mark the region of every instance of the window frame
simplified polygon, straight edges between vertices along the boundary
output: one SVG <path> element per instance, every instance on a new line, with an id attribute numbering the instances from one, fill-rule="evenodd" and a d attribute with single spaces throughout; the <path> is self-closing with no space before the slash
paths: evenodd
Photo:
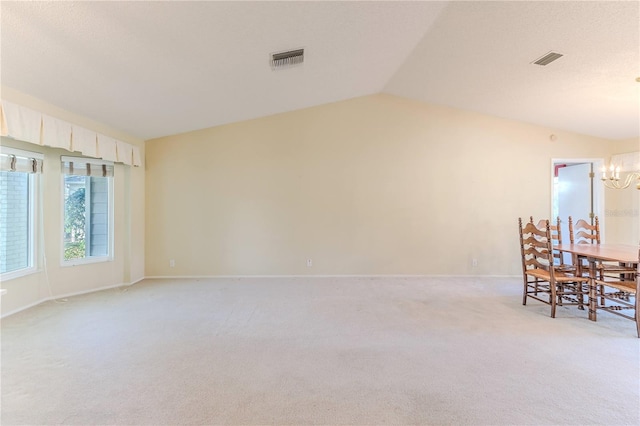
<path id="1" fill-rule="evenodd" d="M 64 234 L 65 222 L 65 176 L 69 176 L 61 169 L 61 183 L 60 198 L 61 196 L 60 241 L 60 267 L 71 267 L 81 265 L 97 263 L 110 262 L 114 260 L 114 218 L 115 214 L 114 203 L 114 189 L 115 167 L 113 162 L 91 158 L 81 157 L 77 157 L 61 156 L 61 166 L 65 161 L 69 162 L 86 163 L 99 166 L 106 165 L 114 167 L 114 176 L 104 177 L 107 179 L 108 207 L 108 235 L 107 240 L 108 246 L 107 255 L 97 256 L 90 256 L 86 255 L 82 258 L 76 258 L 68 260 L 64 259 L 65 247 L 65 238 Z M 90 242 L 90 235 L 85 239 Z M 90 176 L 85 176 L 85 179 L 90 179 Z M 89 188 L 85 185 L 85 192 Z"/>
<path id="2" fill-rule="evenodd" d="M 0 281 L 7 281 L 33 274 L 39 272 L 40 244 L 41 230 L 40 228 L 42 199 L 41 190 L 41 173 L 27 173 L 28 183 L 28 263 L 27 267 L 6 272 L 0 274 Z M 44 161 L 44 154 L 36 152 L 2 146 L 0 153 L 26 158 L 33 158 Z M 19 172 L 8 172 L 11 173 L 21 173 Z"/>

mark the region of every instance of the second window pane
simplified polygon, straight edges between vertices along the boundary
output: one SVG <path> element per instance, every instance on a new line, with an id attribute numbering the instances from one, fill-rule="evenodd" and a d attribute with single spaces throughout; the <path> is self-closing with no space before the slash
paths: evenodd
<path id="1" fill-rule="evenodd" d="M 64 259 L 68 261 L 90 257 L 105 257 L 109 255 L 110 230 L 109 225 L 110 221 L 109 190 L 109 177 L 94 177 L 71 175 L 64 175 Z"/>

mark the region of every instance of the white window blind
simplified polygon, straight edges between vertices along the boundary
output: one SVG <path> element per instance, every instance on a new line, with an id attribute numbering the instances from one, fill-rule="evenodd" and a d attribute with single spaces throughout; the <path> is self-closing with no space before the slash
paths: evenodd
<path id="1" fill-rule="evenodd" d="M 6 147 L 0 147 L 0 171 L 5 171 L 31 173 L 42 173 L 44 156 L 42 154 L 33 152 L 13 149 Z"/>
<path id="2" fill-rule="evenodd" d="M 81 176 L 104 177 L 113 177 L 114 171 L 113 162 L 103 161 L 80 157 L 72 157 L 62 156 L 61 158 L 63 174 Z"/>

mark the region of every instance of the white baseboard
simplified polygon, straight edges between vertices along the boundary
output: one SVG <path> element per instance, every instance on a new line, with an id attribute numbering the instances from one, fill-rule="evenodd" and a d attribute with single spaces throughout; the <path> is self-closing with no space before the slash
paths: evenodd
<path id="1" fill-rule="evenodd" d="M 58 300 L 81 295 L 97 292 L 120 287 L 128 287 L 137 283 L 145 279 L 144 277 L 134 281 L 130 283 L 124 283 L 106 286 L 84 290 L 77 292 L 73 292 L 64 294 L 56 295 L 49 297 L 44 298 L 32 303 L 9 312 L 0 314 L 0 318 L 4 318 L 17 313 L 33 307 L 45 302 L 54 300 Z"/>
<path id="2" fill-rule="evenodd" d="M 251 278 L 521 278 L 521 275 L 435 275 L 437 274 L 423 275 L 375 274 L 366 275 L 352 274 L 335 275 L 327 274 L 328 275 L 319 274 L 317 275 L 195 275 L 147 276 L 143 279 L 228 279 Z"/>
<path id="3" fill-rule="evenodd" d="M 1 317 L 0 318 L 4 318 L 17 313 L 28 309 L 50 300 L 52 299 L 48 298 L 44 298 L 32 303 L 22 307 L 14 310 L 7 313 L 2 313 Z"/>
<path id="4" fill-rule="evenodd" d="M 144 277 L 138 278 L 138 279 L 133 281 L 129 284 L 128 285 L 130 286 L 142 281 L 147 277 L 142 276 Z"/>
<path id="5" fill-rule="evenodd" d="M 84 290 L 77 292 L 73 292 L 54 296 L 47 299 L 48 300 L 57 300 L 77 296 L 97 292 L 111 289 L 121 287 L 127 287 L 133 284 L 120 283 L 120 284 L 110 285 L 92 289 Z"/>

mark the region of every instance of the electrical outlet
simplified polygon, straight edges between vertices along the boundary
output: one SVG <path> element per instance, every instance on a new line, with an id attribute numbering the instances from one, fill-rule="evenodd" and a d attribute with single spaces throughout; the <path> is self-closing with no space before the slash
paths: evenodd
<path id="1" fill-rule="evenodd" d="M 312 267 L 313 264 L 312 259 L 307 259 L 307 267 Z"/>
<path id="2" fill-rule="evenodd" d="M 478 260 L 476 259 L 472 259 L 472 267 L 477 267 L 478 265 Z"/>
<path id="3" fill-rule="evenodd" d="M 170 259 L 169 264 L 169 265 L 171 268 L 175 267 L 175 261 L 174 259 Z"/>

